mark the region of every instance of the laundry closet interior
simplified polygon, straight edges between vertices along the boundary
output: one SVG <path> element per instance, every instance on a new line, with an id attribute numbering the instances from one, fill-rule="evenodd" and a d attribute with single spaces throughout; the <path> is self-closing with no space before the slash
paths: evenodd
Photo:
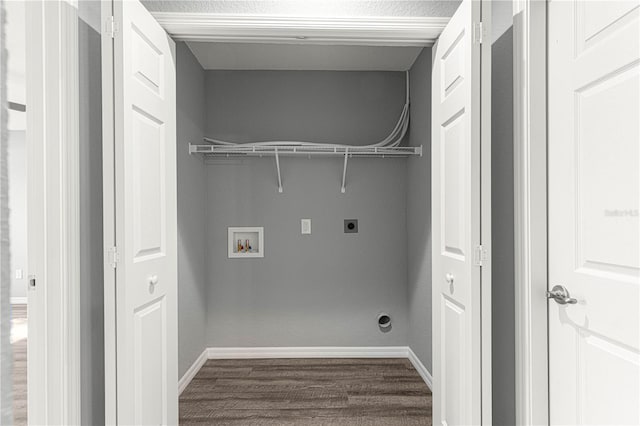
<path id="1" fill-rule="evenodd" d="M 409 346 L 427 369 L 431 368 L 430 128 L 431 114 L 431 42 L 413 46 L 356 46 L 309 44 L 229 43 L 176 40 L 178 231 L 178 297 L 179 377 L 183 376 L 207 347 L 211 356 L 231 355 L 264 357 L 295 348 L 325 348 L 326 355 L 340 348 L 347 357 L 400 356 Z M 258 240 L 257 228 L 261 229 L 262 247 Z"/>
<path id="2" fill-rule="evenodd" d="M 205 347 L 360 347 L 407 346 L 411 336 L 426 365 L 430 358 L 430 248 L 429 244 L 430 168 L 429 169 L 431 48 L 306 46 L 302 59 L 297 53 L 298 46 L 225 45 L 177 42 L 178 246 L 180 370 L 183 374 Z M 244 257 L 247 238 L 234 238 L 232 250 L 241 257 L 229 257 L 229 228 L 241 227 L 263 228 L 263 257 Z M 265 141 L 303 141 L 342 145 L 346 148 L 303 146 L 286 149 L 262 145 L 245 151 L 242 144 Z M 284 57 L 274 62 L 268 54 L 255 61 L 242 64 L 245 69 L 231 69 L 236 54 L 246 58 L 245 49 L 258 55 L 270 49 Z M 361 148 L 385 141 L 389 136 L 400 148 Z M 388 313 L 392 325 L 383 329 L 377 322 L 379 313 Z M 389 50 L 400 50 L 394 59 L 377 59 Z M 213 144 L 208 139 L 240 143 L 236 146 Z M 266 61 L 283 69 L 260 69 Z M 302 219 L 310 219 L 310 233 L 302 228 Z M 250 239 L 251 252 L 257 252 L 257 240 Z M 354 233 L 348 227 L 351 220 L 358 222 Z"/>

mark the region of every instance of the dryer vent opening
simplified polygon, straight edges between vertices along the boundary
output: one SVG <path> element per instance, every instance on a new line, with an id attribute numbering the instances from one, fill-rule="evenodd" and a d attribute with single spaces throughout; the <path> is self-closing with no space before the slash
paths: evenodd
<path id="1" fill-rule="evenodd" d="M 378 314 L 377 319 L 378 325 L 382 331 L 386 331 L 390 330 L 391 326 L 391 318 L 389 314 L 385 313 L 382 313 Z"/>

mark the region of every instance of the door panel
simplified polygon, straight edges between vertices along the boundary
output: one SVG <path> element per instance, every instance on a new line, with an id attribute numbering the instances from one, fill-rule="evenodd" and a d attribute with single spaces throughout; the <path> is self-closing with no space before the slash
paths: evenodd
<path id="1" fill-rule="evenodd" d="M 481 216 L 480 207 L 481 181 L 481 71 L 481 45 L 473 36 L 474 23 L 480 23 L 482 2 L 463 1 L 443 32 L 433 49 L 432 126 L 432 189 L 433 273 L 432 281 L 434 320 L 434 360 L 433 423 L 446 425 L 467 424 L 478 424 L 482 422 L 482 401 L 483 389 L 482 385 L 481 308 L 481 266 L 474 263 L 474 248 L 481 243 Z"/>
<path id="2" fill-rule="evenodd" d="M 563 305 L 551 301 L 549 307 L 550 416 L 552 424 L 639 424 L 640 374 L 640 232 L 638 213 L 640 197 L 640 133 L 638 125 L 640 114 L 640 9 L 637 2 L 621 1 L 550 1 L 549 9 L 549 284 L 565 286 L 578 303 Z"/>
<path id="3" fill-rule="evenodd" d="M 442 397 L 443 417 L 443 424 L 460 425 L 465 423 L 465 411 L 468 403 L 465 388 L 465 364 L 464 360 L 465 348 L 465 309 L 447 296 L 442 296 L 442 322 L 444 343 L 442 347 L 441 368 L 447 380 L 441 383 L 440 390 Z"/>
<path id="4" fill-rule="evenodd" d="M 115 419 L 118 424 L 178 424 L 177 391 L 177 261 L 175 44 L 139 1 L 114 1 L 112 9 L 117 31 L 105 62 L 111 61 L 114 77 L 104 85 L 114 89 L 108 100 L 113 116 L 104 122 L 113 124 L 113 203 L 105 205 L 105 217 L 115 214 L 115 243 L 118 253 L 116 265 L 115 291 L 111 294 L 107 289 L 106 297 L 113 297 L 114 311 L 110 311 L 106 302 L 107 322 L 115 320 L 115 364 L 108 360 L 114 351 L 107 341 L 107 366 L 116 369 L 117 382 L 108 384 L 107 389 L 115 388 L 115 396 L 107 395 L 107 420 Z"/>
<path id="5" fill-rule="evenodd" d="M 135 387 L 135 423 L 149 425 L 167 424 L 167 390 L 168 384 L 165 372 L 167 367 L 166 346 L 166 306 L 164 296 L 139 309 L 134 313 L 135 359 L 136 380 Z"/>
<path id="6" fill-rule="evenodd" d="M 463 196 L 467 182 L 465 182 L 465 142 L 464 135 L 465 120 L 464 111 L 461 111 L 442 125 L 441 139 L 443 143 L 443 157 L 441 161 L 443 165 L 442 188 L 443 201 L 442 220 L 444 226 L 441 231 L 443 247 L 441 249 L 443 254 L 451 258 L 464 262 L 465 258 L 465 200 Z"/>
<path id="7" fill-rule="evenodd" d="M 134 105 L 131 112 L 132 124 L 132 162 L 133 180 L 132 191 L 133 213 L 132 217 L 134 237 L 133 262 L 142 262 L 153 257 L 157 258 L 165 256 L 166 236 L 166 222 L 164 204 L 164 176 L 166 172 L 163 152 L 166 148 L 164 138 L 165 131 L 164 124 L 140 110 Z"/>

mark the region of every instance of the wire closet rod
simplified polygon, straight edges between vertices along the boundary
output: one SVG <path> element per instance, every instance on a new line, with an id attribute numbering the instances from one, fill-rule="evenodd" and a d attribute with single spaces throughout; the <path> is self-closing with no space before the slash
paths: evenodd
<path id="1" fill-rule="evenodd" d="M 224 146 L 220 145 L 205 145 L 189 144 L 189 152 L 192 154 L 203 154 L 207 156 L 222 157 L 249 157 L 278 156 L 332 156 L 367 157 L 376 158 L 395 157 L 422 156 L 422 146 L 414 147 L 360 147 L 356 146 L 344 147 L 300 146 L 280 145 L 258 146 L 249 144 L 245 145 Z"/>

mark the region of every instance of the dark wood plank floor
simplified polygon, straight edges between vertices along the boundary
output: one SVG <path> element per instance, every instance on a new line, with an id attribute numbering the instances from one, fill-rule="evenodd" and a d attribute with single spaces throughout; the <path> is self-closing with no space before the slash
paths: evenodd
<path id="1" fill-rule="evenodd" d="M 431 393 L 408 359 L 255 359 L 251 360 L 208 360 L 180 397 L 180 425 L 300 425 L 304 426 L 315 425 L 431 425 Z"/>
<path id="2" fill-rule="evenodd" d="M 27 339 L 25 335 L 12 343 L 13 361 L 13 385 L 12 389 L 13 395 L 13 414 L 15 426 L 27 424 Z M 27 322 L 27 304 L 16 304 L 11 306 L 12 328 L 22 327 L 24 330 Z M 16 333 L 13 329 L 11 333 L 21 335 L 24 333 Z"/>

